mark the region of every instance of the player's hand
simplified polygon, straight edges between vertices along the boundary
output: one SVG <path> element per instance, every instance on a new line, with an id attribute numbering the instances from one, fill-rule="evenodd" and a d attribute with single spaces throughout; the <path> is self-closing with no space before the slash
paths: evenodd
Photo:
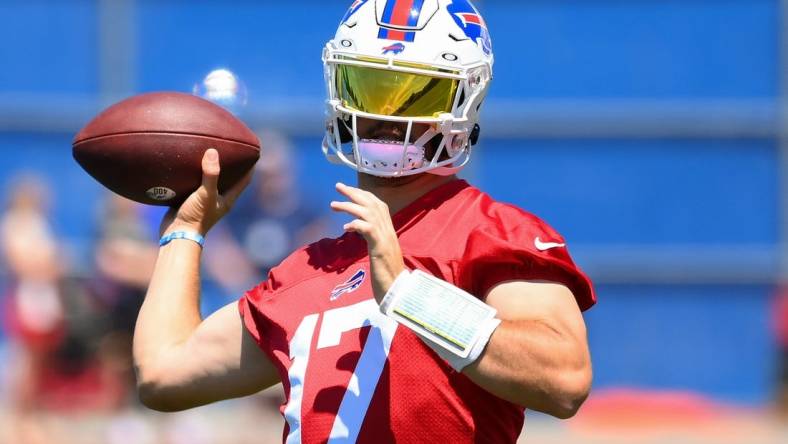
<path id="1" fill-rule="evenodd" d="M 252 176 L 252 169 L 237 183 L 221 196 L 218 192 L 218 182 L 220 171 L 219 153 L 214 149 L 208 149 L 204 154 L 202 160 L 202 185 L 186 199 L 180 207 L 170 209 L 164 217 L 161 226 L 161 235 L 171 232 L 182 230 L 195 231 L 204 235 L 229 211 L 237 198 L 250 181 Z"/>
<path id="2" fill-rule="evenodd" d="M 388 206 L 372 193 L 353 187 L 338 183 L 336 189 L 351 201 L 347 202 L 332 201 L 330 205 L 332 210 L 345 212 L 356 218 L 342 227 L 349 232 L 356 232 L 363 236 L 367 242 L 370 259 L 372 283 L 375 298 L 380 303 L 395 279 L 405 268 L 399 242 L 391 220 Z"/>

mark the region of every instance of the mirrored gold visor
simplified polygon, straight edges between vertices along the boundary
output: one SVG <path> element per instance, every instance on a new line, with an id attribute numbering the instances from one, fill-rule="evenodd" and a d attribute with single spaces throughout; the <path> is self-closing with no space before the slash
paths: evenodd
<path id="1" fill-rule="evenodd" d="M 339 64 L 336 67 L 336 86 L 338 98 L 345 107 L 367 113 L 399 117 L 412 117 L 433 118 L 442 113 L 451 112 L 458 86 L 458 80 L 370 67 Z"/>

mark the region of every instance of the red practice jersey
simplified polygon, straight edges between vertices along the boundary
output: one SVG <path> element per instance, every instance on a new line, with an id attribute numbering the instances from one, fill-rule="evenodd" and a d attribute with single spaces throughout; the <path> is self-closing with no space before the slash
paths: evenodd
<path id="1" fill-rule="evenodd" d="M 270 272 L 268 280 L 244 295 L 239 304 L 244 324 L 281 373 L 287 400 L 281 409 L 286 421 L 283 440 L 287 443 L 357 442 L 362 443 L 515 443 L 524 422 L 524 409 L 487 392 L 462 374 L 455 371 L 411 331 L 382 315 L 372 293 L 366 241 L 353 232 L 336 239 L 325 239 L 297 251 Z M 495 284 L 511 280 L 547 280 L 563 283 L 571 289 L 582 311 L 596 303 L 590 280 L 572 263 L 561 236 L 538 218 L 510 205 L 499 203 L 464 181 L 458 179 L 433 190 L 393 216 L 407 268 L 420 269 L 453 284 L 482 299 Z"/>

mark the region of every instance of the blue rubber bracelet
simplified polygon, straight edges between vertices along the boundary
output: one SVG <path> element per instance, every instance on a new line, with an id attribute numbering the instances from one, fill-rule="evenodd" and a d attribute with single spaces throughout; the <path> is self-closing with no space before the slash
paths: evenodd
<path id="1" fill-rule="evenodd" d="M 204 247 L 205 238 L 198 233 L 194 232 L 181 231 L 177 231 L 168 234 L 162 237 L 159 242 L 159 246 L 165 246 L 173 240 L 181 239 L 185 239 L 193 241 L 200 245 L 200 247 Z"/>

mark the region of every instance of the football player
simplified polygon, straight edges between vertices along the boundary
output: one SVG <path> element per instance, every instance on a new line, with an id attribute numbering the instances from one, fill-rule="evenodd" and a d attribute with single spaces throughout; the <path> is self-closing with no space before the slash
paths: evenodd
<path id="1" fill-rule="evenodd" d="M 203 186 L 163 220 L 160 254 L 138 321 L 134 347 L 140 398 L 149 408 L 171 412 L 256 392 L 281 381 L 285 391 L 283 440 L 287 443 L 308 442 L 416 443 L 515 442 L 522 429 L 525 407 L 565 419 L 574 415 L 590 391 L 591 365 L 582 313 L 596 302 L 591 282 L 571 261 L 562 237 L 540 219 L 516 207 L 498 202 L 454 175 L 466 164 L 479 135 L 478 115 L 492 78 L 492 45 L 485 22 L 469 0 L 356 0 L 322 53 L 328 90 L 326 134 L 322 149 L 329 159 L 358 170 L 358 186 L 336 184 L 342 199 L 330 203 L 331 209 L 351 215 L 341 238 L 323 240 L 296 251 L 270 272 L 266 281 L 204 320 L 199 316 L 200 256 L 204 235 L 226 213 L 244 186 L 243 182 L 224 195 L 217 195 L 218 154 L 208 149 L 203 158 Z"/>

